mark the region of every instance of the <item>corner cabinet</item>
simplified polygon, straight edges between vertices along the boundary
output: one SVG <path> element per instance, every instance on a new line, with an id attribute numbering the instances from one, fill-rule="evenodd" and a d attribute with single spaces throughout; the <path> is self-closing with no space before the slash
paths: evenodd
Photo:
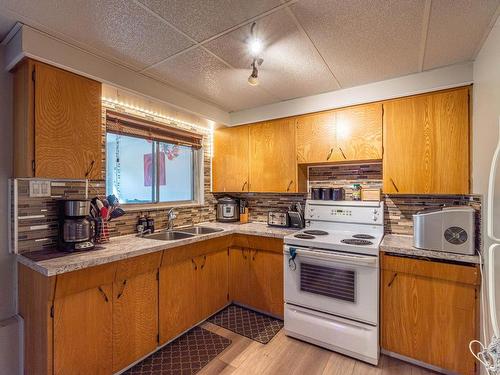
<path id="1" fill-rule="evenodd" d="M 432 365 L 456 373 L 472 375 L 477 372 L 475 359 L 469 351 L 469 341 L 479 338 L 479 290 L 480 279 L 478 267 L 474 265 L 463 265 L 407 258 L 384 253 L 381 258 L 381 345 L 384 350 Z"/>
<path id="2" fill-rule="evenodd" d="M 103 154 L 101 116 L 101 83 L 37 61 L 26 59 L 14 68 L 14 146 L 16 150 L 14 157 L 14 177 L 30 177 L 84 179 L 87 173 L 89 179 L 101 179 Z"/>
<path id="3" fill-rule="evenodd" d="M 293 118 L 288 118 L 249 125 L 250 155 L 249 179 L 250 183 L 249 191 L 254 192 L 285 192 L 287 193 L 298 192 L 297 169 L 297 165 L 294 153 L 295 147 L 295 130 Z"/>
<path id="4" fill-rule="evenodd" d="M 213 182 L 212 191 L 217 192 L 261 192 L 294 193 L 305 190 L 305 179 L 300 175 L 295 156 L 295 119 L 291 118 L 264 122 L 248 125 L 216 130 L 214 135 Z"/>
<path id="5" fill-rule="evenodd" d="M 469 194 L 470 158 L 469 95 L 469 87 L 462 88 L 398 99 L 384 103 L 384 144 L 383 167 L 383 188 L 385 193 L 392 194 Z"/>
<path id="6" fill-rule="evenodd" d="M 214 154 L 212 163 L 213 173 L 213 192 L 248 192 L 249 166 L 248 162 L 249 148 L 249 130 L 248 126 L 237 126 L 239 127 L 217 129 L 214 133 Z"/>

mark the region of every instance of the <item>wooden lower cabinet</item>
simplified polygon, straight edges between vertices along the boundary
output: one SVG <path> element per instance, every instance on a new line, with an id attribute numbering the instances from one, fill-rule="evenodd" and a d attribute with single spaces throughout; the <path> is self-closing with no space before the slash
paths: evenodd
<path id="1" fill-rule="evenodd" d="M 159 325 L 159 339 L 161 344 L 169 341 L 222 308 L 228 303 L 227 291 L 228 287 L 228 257 L 227 248 L 206 254 L 180 259 L 166 260 L 160 269 Z"/>
<path id="2" fill-rule="evenodd" d="M 53 325 L 54 345 L 53 343 L 54 374 L 112 374 L 112 342 L 111 338 L 112 316 L 112 284 L 106 284 L 63 297 L 54 299 Z"/>
<path id="3" fill-rule="evenodd" d="M 229 277 L 230 281 L 229 292 L 229 298 L 234 301 L 256 309 L 283 318 L 284 310 L 283 277 L 283 254 L 265 250 L 237 247 L 229 248 L 230 259 L 229 264 Z"/>
<path id="4" fill-rule="evenodd" d="M 478 269 L 474 266 L 432 262 L 387 255 L 383 255 L 381 275 L 381 345 L 383 349 L 444 369 L 461 374 L 476 374 L 476 359 L 469 353 L 469 341 L 478 338 L 479 316 L 478 302 L 479 282 Z"/>
<path id="5" fill-rule="evenodd" d="M 119 371 L 154 350 L 157 346 L 158 324 L 158 289 L 157 270 L 135 276 L 129 279 L 115 281 L 113 288 L 113 371 Z"/>
<path id="6" fill-rule="evenodd" d="M 279 317 L 283 317 L 283 290 L 282 239 L 255 236 L 232 235 L 212 239 L 93 267 L 47 277 L 23 265 L 19 265 L 19 311 L 24 320 L 24 345 L 25 373 L 46 375 L 53 374 L 111 374 L 120 371 L 153 351 L 160 345 L 170 341 L 223 308 L 233 300 Z"/>

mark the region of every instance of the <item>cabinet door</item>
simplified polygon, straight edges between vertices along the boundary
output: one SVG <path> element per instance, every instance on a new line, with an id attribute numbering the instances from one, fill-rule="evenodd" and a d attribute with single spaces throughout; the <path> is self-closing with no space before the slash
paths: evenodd
<path id="1" fill-rule="evenodd" d="M 266 251 L 250 249 L 250 280 L 251 306 L 264 311 L 283 318 L 284 308 L 284 298 L 283 289 L 284 285 L 283 272 L 283 254 Z"/>
<path id="2" fill-rule="evenodd" d="M 469 190 L 469 111 L 468 88 L 461 89 L 413 97 L 391 101 L 384 104 L 384 137 L 383 180 L 385 193 L 418 194 L 467 194 Z"/>
<path id="3" fill-rule="evenodd" d="M 336 115 L 334 111 L 313 114 L 297 117 L 296 122 L 296 154 L 298 163 L 319 163 L 330 162 L 341 158 L 340 152 L 337 146 L 336 124 L 335 123 Z"/>
<path id="4" fill-rule="evenodd" d="M 470 354 L 468 347 L 470 341 L 476 338 L 475 290 L 473 286 L 442 280 L 384 270 L 381 279 L 381 293 L 382 297 L 381 306 L 381 345 L 386 350 L 406 356 L 444 369 L 463 374 L 475 374 L 474 359 Z"/>
<path id="5" fill-rule="evenodd" d="M 376 103 L 377 104 L 362 105 L 351 107 L 336 111 L 336 136 L 338 153 L 334 154 L 341 161 L 356 161 L 382 159 L 382 104 Z"/>
<path id="6" fill-rule="evenodd" d="M 92 170 L 89 179 L 102 179 L 101 167 L 102 155 L 101 94 L 101 87 L 100 83 L 42 63 L 35 63 L 35 88 L 34 92 L 35 124 L 35 176 L 39 177 L 84 179 L 87 171 Z"/>
<path id="7" fill-rule="evenodd" d="M 221 250 L 197 258 L 199 261 L 199 269 L 197 273 L 197 293 L 198 297 L 197 299 L 201 309 L 201 316 L 200 320 L 207 318 L 225 306 L 228 302 L 228 257 L 227 250 Z"/>
<path id="8" fill-rule="evenodd" d="M 297 165 L 295 153 L 295 128 L 293 119 L 282 119 L 278 120 L 260 123 L 249 126 L 250 132 L 250 156 L 249 191 L 256 192 L 297 192 L 298 188 L 297 181 Z"/>
<path id="9" fill-rule="evenodd" d="M 110 284 L 87 290 L 55 299 L 54 304 L 54 374 L 112 374 L 112 285 Z"/>
<path id="10" fill-rule="evenodd" d="M 251 305 L 252 301 L 250 297 L 249 283 L 250 277 L 249 249 L 238 247 L 229 248 L 229 296 L 230 300 L 247 305 Z"/>
<path id="11" fill-rule="evenodd" d="M 134 276 L 128 279 L 116 281 L 113 286 L 113 371 L 116 372 L 124 368 L 147 354 L 155 349 L 157 345 L 158 323 L 158 289 L 157 270 L 151 272 Z"/>
<path id="12" fill-rule="evenodd" d="M 159 323 L 160 345 L 174 338 L 197 323 L 202 319 L 201 314 L 201 310 L 197 296 L 197 274 L 199 265 L 194 258 L 164 265 L 160 269 L 159 300 Z"/>
<path id="13" fill-rule="evenodd" d="M 240 126 L 232 128 L 225 128 L 216 130 L 214 134 L 214 153 L 212 165 L 213 171 L 213 192 L 235 192 L 248 191 L 249 167 L 248 161 L 249 153 L 249 131 L 248 126 Z"/>

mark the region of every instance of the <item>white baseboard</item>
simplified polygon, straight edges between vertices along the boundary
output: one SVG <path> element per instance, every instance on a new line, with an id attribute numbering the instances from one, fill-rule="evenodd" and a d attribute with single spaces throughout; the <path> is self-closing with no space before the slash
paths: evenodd
<path id="1" fill-rule="evenodd" d="M 17 315 L 10 318 L 0 321 L 0 368 L 2 373 L 9 374 L 17 374 L 21 375 L 23 372 L 23 319 Z"/>

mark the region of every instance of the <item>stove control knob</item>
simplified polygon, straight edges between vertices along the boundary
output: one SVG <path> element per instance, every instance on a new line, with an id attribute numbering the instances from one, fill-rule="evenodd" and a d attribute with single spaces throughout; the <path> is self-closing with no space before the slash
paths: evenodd
<path id="1" fill-rule="evenodd" d="M 374 214 L 378 214 L 378 210 L 376 209 L 374 209 L 373 212 Z"/>
<path id="2" fill-rule="evenodd" d="M 378 219 L 378 216 L 377 215 L 373 215 L 373 220 L 375 223 Z"/>

